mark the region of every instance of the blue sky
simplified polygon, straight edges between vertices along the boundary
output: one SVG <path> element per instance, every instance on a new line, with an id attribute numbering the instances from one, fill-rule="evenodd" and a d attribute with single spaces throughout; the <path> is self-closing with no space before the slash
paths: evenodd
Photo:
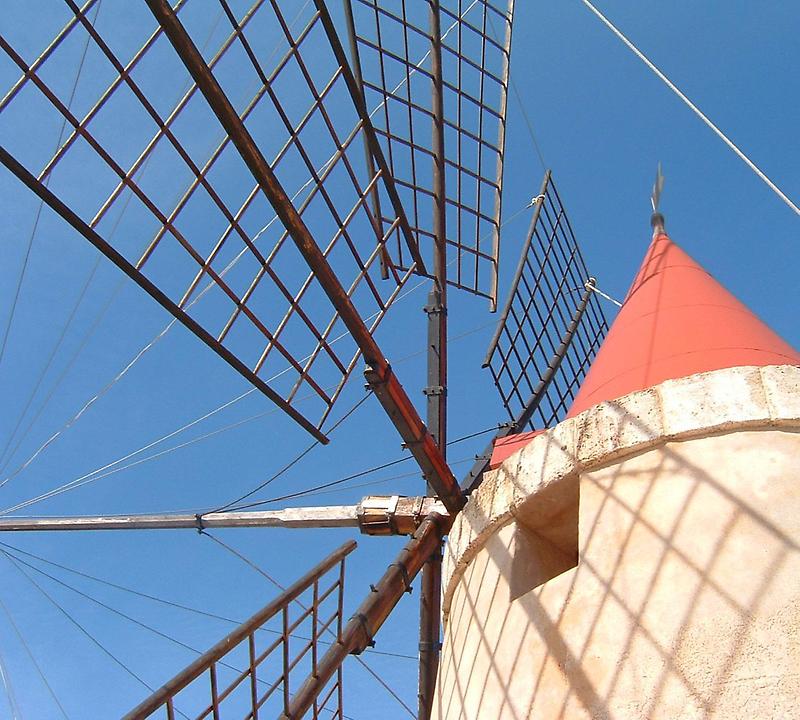
<path id="1" fill-rule="evenodd" d="M 517 3 L 511 72 L 547 165 L 551 167 L 588 264 L 603 291 L 622 298 L 649 241 L 649 193 L 659 160 L 666 176 L 662 207 L 671 236 L 794 346 L 800 346 L 800 328 L 796 322 L 799 219 L 576 0 Z M 607 2 L 599 7 L 795 201 L 800 197 L 798 73 L 800 13 L 790 2 Z M 0 490 L 2 509 L 80 477 L 203 415 L 249 389 L 247 383 L 181 327 L 174 327 L 134 368 L 28 467 Z M 155 448 L 152 454 L 257 415 L 263 416 L 21 511 L 48 514 L 145 512 L 205 508 L 232 499 L 265 480 L 310 443 L 308 435 L 285 420 L 258 392 Z M 0 540 L 66 565 L 171 600 L 242 619 L 269 600 L 275 591 L 263 578 L 193 531 L 4 537 Z M 5 444 L 65 321 L 70 304 L 96 261 L 96 251 L 47 210 L 42 216 L 0 374 L 0 443 Z M 90 288 L 90 303 L 78 314 L 37 400 L 53 384 L 101 306 L 113 298 L 96 331 L 10 464 L 15 468 L 162 329 L 170 317 L 105 261 Z M 0 593 L 71 718 L 114 717 L 133 706 L 146 692 L 85 639 L 4 560 L 0 565 Z M 481 430 L 504 418 L 489 377 L 479 368 L 493 327 L 484 301 L 451 291 L 450 335 L 470 334 L 451 344 L 450 437 Z M 276 495 L 332 480 L 402 456 L 399 439 L 376 402 L 370 399 L 334 434 L 331 446 L 315 449 L 269 488 Z M 194 656 L 43 579 L 46 589 L 153 686 L 159 685 Z M 341 531 L 230 530 L 218 534 L 286 585 L 353 533 Z M 208 647 L 230 627 L 53 571 L 55 576 L 195 647 Z M 425 287 L 400 301 L 378 339 L 412 397 L 422 403 Z M 6 321 L 37 203 L 7 171 L 0 173 L 3 261 L 0 270 L 0 320 Z M 509 218 L 537 192 L 543 173 L 513 92 L 509 104 L 504 213 Z M 0 612 L 0 648 L 22 718 L 60 717 L 4 615 Z M 401 546 L 401 539 L 361 538 L 348 564 L 346 613 L 352 611 Z M 353 718 L 403 714 L 396 702 L 354 663 L 347 663 L 344 711 Z M 376 483 L 303 499 L 309 504 L 353 503 L 366 492 L 420 493 L 423 484 L 409 462 L 357 481 Z M 415 656 L 417 594 L 405 598 L 379 636 L 377 649 Z M 416 701 L 416 661 L 370 654 L 364 657 L 413 708 Z M 32 6 L 38 9 L 43 36 L 56 31 L 60 3 L 15 4 L 1 20 L 13 36 Z M 20 140 L 37 134 L 37 118 L 14 117 L 2 123 L 3 143 L 15 144 L 35 166 L 38 151 Z M 512 270 L 528 223 L 524 214 L 503 229 L 501 289 Z M 449 449 L 456 473 L 465 471 L 484 438 Z M 363 392 L 355 377 L 341 401 L 348 408 Z M 17 75 L 4 57 L 0 75 L 4 93 Z M 103 3 L 101 18 L 128 11 L 119 1 Z M 0 717 L 12 717 L 0 690 Z M 64 188 L 78 198 L 82 187 Z"/>

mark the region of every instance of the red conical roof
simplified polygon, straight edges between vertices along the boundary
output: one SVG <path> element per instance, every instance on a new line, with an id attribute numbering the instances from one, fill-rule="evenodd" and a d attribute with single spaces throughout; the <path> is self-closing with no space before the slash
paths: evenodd
<path id="1" fill-rule="evenodd" d="M 707 371 L 737 366 L 800 365 L 800 354 L 784 341 L 720 284 L 662 231 L 655 235 L 631 288 L 568 413 L 571 417 L 602 401 L 619 397 L 673 379 Z"/>
<path id="2" fill-rule="evenodd" d="M 572 417 L 603 401 L 614 399 L 658 384 L 664 381 L 703 372 L 737 366 L 800 365 L 800 354 L 784 341 L 667 236 L 659 226 L 635 280 L 567 415 Z M 533 439 L 541 430 L 507 437 L 496 442 L 490 465 L 492 469 Z"/>

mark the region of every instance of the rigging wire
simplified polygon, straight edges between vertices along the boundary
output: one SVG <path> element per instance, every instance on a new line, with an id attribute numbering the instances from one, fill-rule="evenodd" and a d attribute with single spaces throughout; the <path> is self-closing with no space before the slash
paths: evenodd
<path id="1" fill-rule="evenodd" d="M 234 505 L 251 496 L 255 493 L 269 485 L 284 474 L 321 443 L 316 439 L 288 463 L 264 482 L 237 498 L 211 511 L 211 513 L 220 512 Z M 334 430 L 344 422 L 373 394 L 370 389 L 335 423 L 330 427 L 329 434 L 332 434 Z"/>
<path id="2" fill-rule="evenodd" d="M 36 670 L 40 679 L 47 689 L 51 697 L 59 709 L 65 720 L 69 720 L 69 717 L 51 685 L 47 679 L 41 667 L 35 657 L 28 643 L 19 628 L 6 604 L 0 598 L 0 606 L 16 635 L 20 643 L 23 647 Z"/>
<path id="3" fill-rule="evenodd" d="M 72 585 L 63 581 L 5 550 L 0 550 L 0 552 L 8 558 L 13 559 L 30 569 L 69 590 L 81 597 L 101 607 L 131 623 L 179 646 L 197 655 L 202 655 L 203 651 L 193 647 L 161 631 L 156 628 L 133 617 L 84 592 Z M 237 673 L 242 673 L 243 669 L 218 659 L 217 664 Z M 256 682 L 266 685 L 271 685 L 268 681 L 256 678 Z M 63 566 L 43 560 L 43 562 L 67 569 Z M 181 715 L 189 720 L 188 716 L 176 708 Z M 185 606 L 174 605 L 186 609 L 190 609 Z M 21 551 L 24 555 L 32 555 L 32 554 Z M 92 577 L 79 572 L 76 574 Z M 2 543 L 4 547 L 12 547 Z M 282 636 L 284 633 L 275 631 Z M 149 595 L 151 599 L 156 599 Z"/>
<path id="4" fill-rule="evenodd" d="M 76 569 L 48 559 L 4 542 L 0 542 L 0 546 L 15 553 L 20 554 L 77 576 L 120 591 L 170 607 L 234 625 L 241 625 L 243 621 L 207 611 L 198 608 L 162 598 Z M 367 648 L 369 654 L 384 655 L 413 660 L 417 660 L 416 656 L 385 652 Z M 307 641 L 312 638 L 291 633 L 290 637 Z M 283 632 L 262 627 L 262 631 L 273 634 L 281 634 Z M 322 644 L 331 644 L 330 642 L 318 639 Z"/>
<path id="5" fill-rule="evenodd" d="M 407 455 L 386 463 L 363 470 L 343 478 L 320 484 L 307 489 L 264 500 L 256 501 L 242 505 L 237 505 L 231 508 L 232 511 L 237 511 L 307 495 L 317 491 L 340 485 L 346 482 L 413 459 L 413 455 Z M 466 435 L 447 442 L 447 447 L 469 439 L 492 432 L 497 432 L 498 426 L 494 425 L 489 428 Z M 419 469 L 407 475 L 397 477 L 407 477 L 419 474 Z M 215 510 L 210 513 L 203 513 L 203 515 L 220 511 Z M 229 504 L 225 508 L 230 508 Z M 253 490 L 248 496 L 252 494 Z"/>
<path id="6" fill-rule="evenodd" d="M 155 690 L 149 684 L 107 648 L 50 595 L 24 568 L 19 565 L 17 560 L 9 553 L 2 551 L 2 553 L 13 566 L 62 614 L 86 637 L 116 664 L 139 683 L 152 693 Z"/>
<path id="7" fill-rule="evenodd" d="M 19 708 L 14 690 L 2 651 L 0 651 L 0 678 L 5 691 L 11 713 L 12 720 L 20 720 L 21 716 L 19 712 Z"/>
<path id="8" fill-rule="evenodd" d="M 259 566 L 239 551 L 229 545 L 210 533 L 206 530 L 199 530 L 200 534 L 207 537 L 246 564 L 257 573 L 261 575 L 282 591 L 286 589 Z M 403 700 L 386 682 L 380 675 L 376 672 L 358 655 L 351 655 L 406 711 L 411 717 L 416 719 L 416 715 Z M 297 604 L 304 610 L 308 609 L 298 598 L 293 601 Z M 325 630 L 338 640 L 338 636 L 330 627 Z"/>
<path id="9" fill-rule="evenodd" d="M 24 280 L 26 276 L 34 240 L 37 233 L 44 205 L 44 200 L 40 200 L 31 232 L 28 239 L 22 267 L 17 283 L 9 315 L 0 344 L 0 365 L 4 357 L 8 340 L 15 316 Z M 83 70 L 90 43 L 91 34 L 87 33 L 85 43 L 82 50 L 77 70 L 70 92 L 66 107 L 71 108 Z M 67 123 L 66 115 L 62 120 L 61 126 L 55 148 L 56 153 L 61 146 Z M 102 0 L 98 0 L 91 23 L 92 27 L 96 22 L 102 2 Z M 50 175 L 45 180 L 45 186 L 49 185 Z"/>
<path id="10" fill-rule="evenodd" d="M 599 10 L 588 0 L 580 0 L 584 5 L 619 39 L 677 96 L 702 120 L 768 187 L 788 206 L 798 215 L 800 215 L 800 208 L 735 144 L 731 141 L 723 131 L 705 114 L 630 40 Z"/>
<path id="11" fill-rule="evenodd" d="M 103 389 L 96 394 L 70 419 L 35 451 L 33 455 L 0 483 L 0 487 L 24 470 L 35 460 L 37 456 L 73 425 L 94 403 L 105 395 L 141 358 L 148 351 L 174 327 L 178 318 L 173 318 L 156 336 L 139 351 L 123 370 L 116 375 Z M 220 278 L 224 277 L 249 250 L 246 246 L 237 254 L 219 274 Z M 187 311 L 209 291 L 216 285 L 212 280 L 185 306 Z M 474 0 L 442 35 L 443 40 L 479 1 Z M 431 52 L 428 51 L 409 74 L 395 88 L 395 93 L 420 68 Z M 252 238 L 253 243 L 279 219 L 277 213 Z M 292 201 L 296 200 L 313 182 L 313 176 L 301 186 L 292 196 Z M 321 167 L 317 174 L 323 172 L 336 158 L 335 152 Z M 373 117 L 387 101 L 383 100 L 370 112 L 369 117 Z M 294 24 L 311 1 L 307 0 L 290 25 Z M 368 320 L 377 317 L 378 313 L 374 313 Z M 336 339 L 350 335 L 346 332 Z M 247 394 L 256 391 L 253 387 Z M 286 368 L 283 372 L 287 372 L 292 368 Z M 401 294 L 397 299 L 405 296 Z M 411 289 L 419 287 L 422 283 Z"/>
<path id="12" fill-rule="evenodd" d="M 229 407 L 256 391 L 252 388 L 179 428 L 107 464 L 82 475 L 77 478 L 41 494 L 0 511 L 0 516 L 8 514 L 69 491 L 139 465 L 240 426 L 249 422 L 275 413 L 279 410 L 275 408 L 239 420 L 184 442 L 124 465 L 122 463 L 174 436 Z M 495 324 L 494 320 L 449 338 L 449 342 L 455 342 Z M 398 301 L 427 283 L 424 279 L 398 297 Z M 420 355 L 425 351 L 418 351 L 398 359 L 394 364 L 400 364 Z M 276 379 L 291 368 L 285 368 L 266 382 Z M 348 332 L 344 332 L 330 342 L 331 344 L 347 336 Z M 510 222 L 530 205 L 525 207 L 505 222 Z"/>

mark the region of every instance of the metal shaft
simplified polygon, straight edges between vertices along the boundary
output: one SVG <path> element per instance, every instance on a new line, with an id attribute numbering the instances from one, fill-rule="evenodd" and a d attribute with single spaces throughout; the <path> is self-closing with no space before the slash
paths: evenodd
<path id="1" fill-rule="evenodd" d="M 359 527 L 358 505 L 285 509 L 273 511 L 223 512 L 204 515 L 186 514 L 161 514 L 118 516 L 91 516 L 24 518 L 0 518 L 0 532 L 19 531 L 75 531 L 100 530 L 184 529 L 226 528 L 241 527 L 273 527 L 296 528 L 321 527 Z"/>

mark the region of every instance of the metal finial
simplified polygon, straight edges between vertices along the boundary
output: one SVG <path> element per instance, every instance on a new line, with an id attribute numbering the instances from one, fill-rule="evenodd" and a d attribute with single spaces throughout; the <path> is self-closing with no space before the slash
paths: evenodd
<path id="1" fill-rule="evenodd" d="M 651 224 L 655 234 L 664 232 L 664 217 L 659 211 L 659 205 L 664 183 L 664 178 L 661 167 L 660 161 L 658 164 L 656 178 L 651 195 L 651 202 L 653 213 L 651 219 Z"/>

